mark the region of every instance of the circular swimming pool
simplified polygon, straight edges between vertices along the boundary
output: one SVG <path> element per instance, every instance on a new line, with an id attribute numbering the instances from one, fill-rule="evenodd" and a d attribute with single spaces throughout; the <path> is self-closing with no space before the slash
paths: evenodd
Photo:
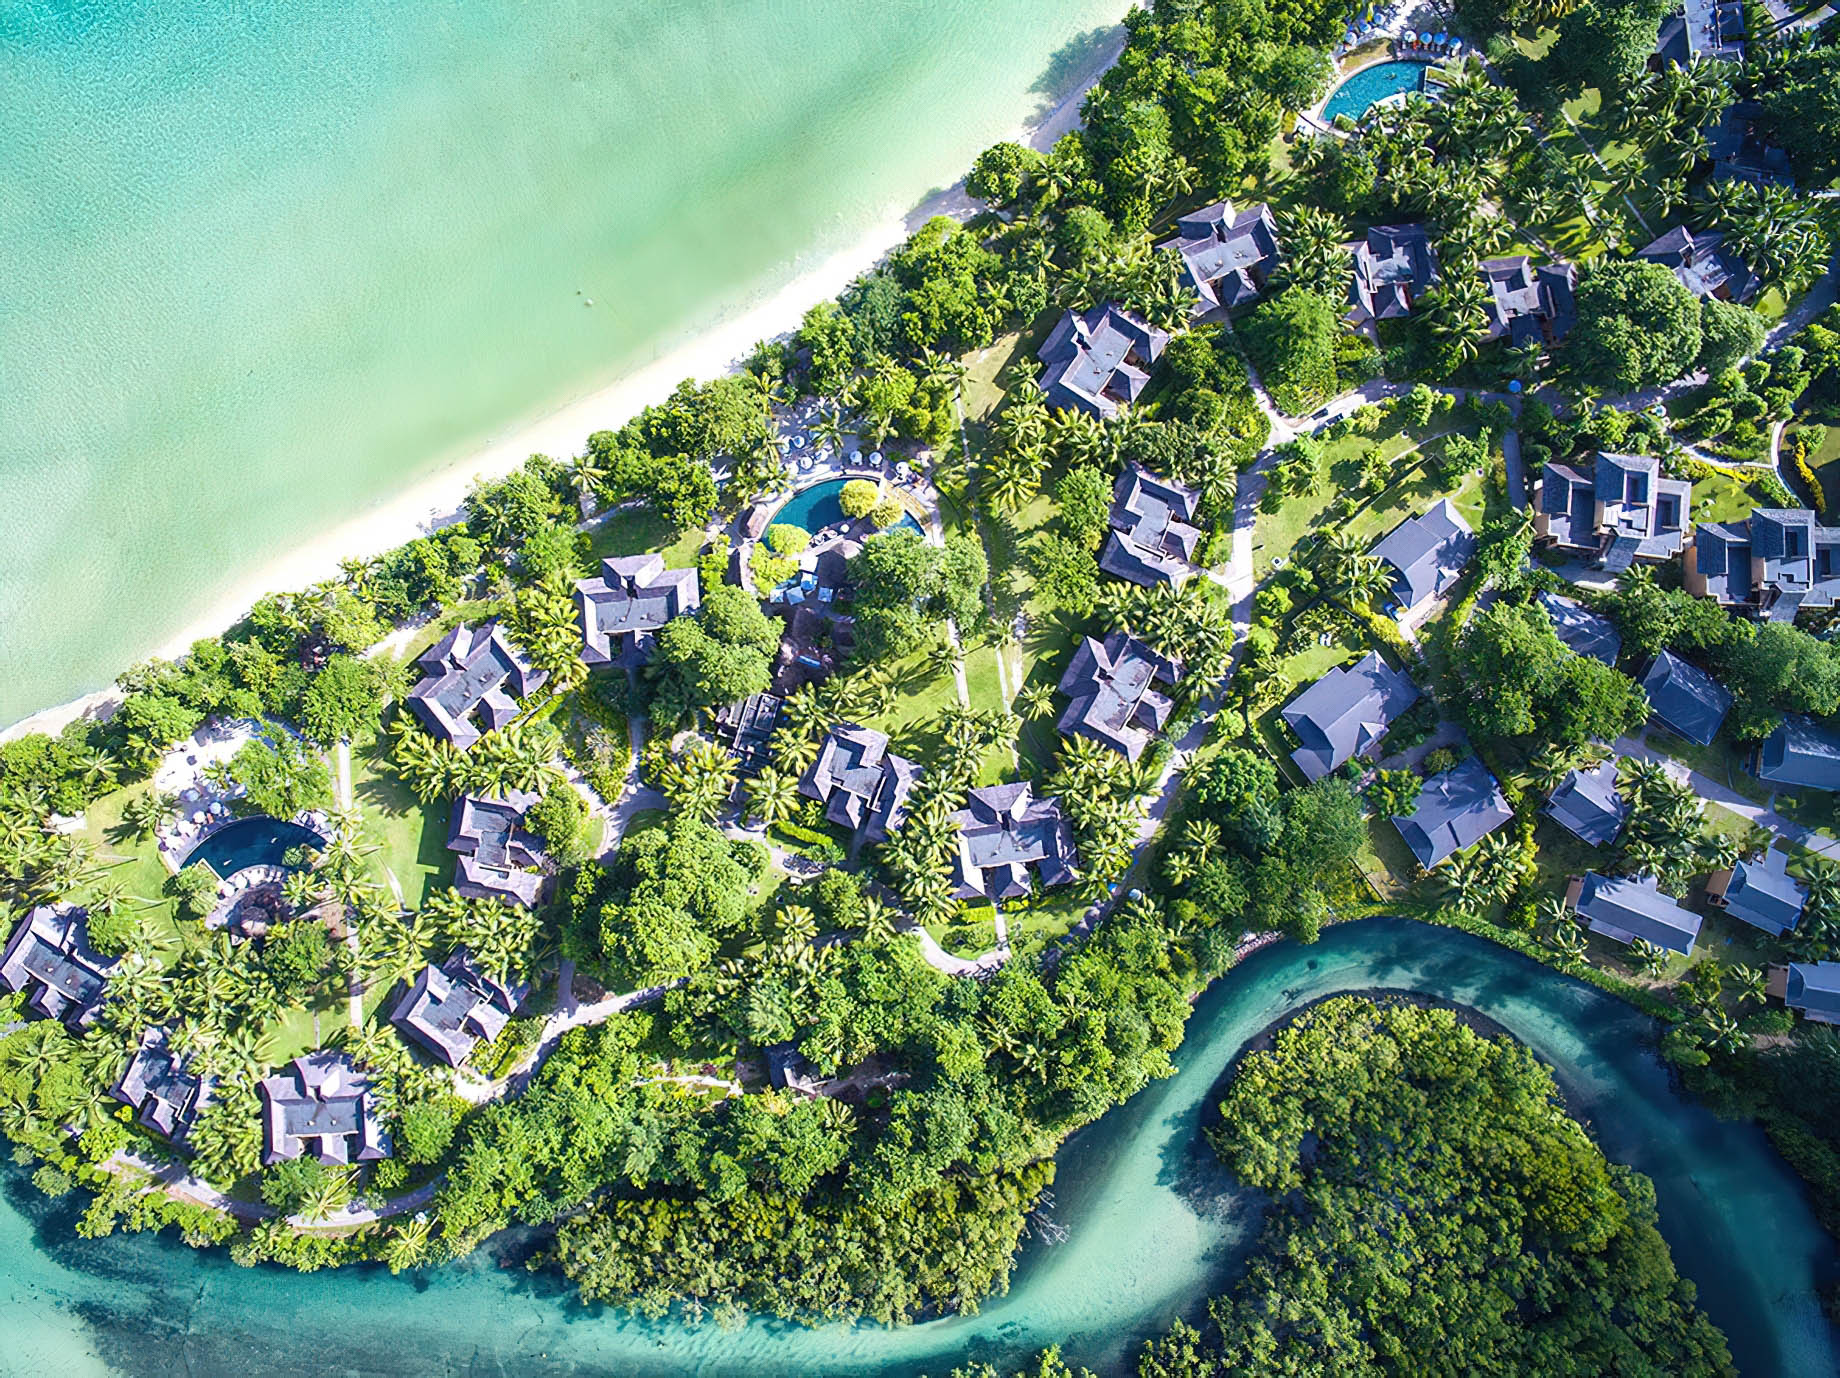
<path id="1" fill-rule="evenodd" d="M 848 479 L 836 479 L 815 484 L 795 494 L 772 515 L 771 524 L 794 524 L 812 534 L 847 519 L 839 498 Z M 893 529 L 908 527 L 918 532 L 922 530 L 918 521 L 909 512 Z"/>
<path id="2" fill-rule="evenodd" d="M 1423 89 L 1424 75 L 1430 64 L 1412 60 L 1394 60 L 1371 65 L 1352 74 L 1331 94 L 1321 113 L 1322 120 L 1331 123 L 1339 116 L 1346 115 L 1357 121 L 1376 103 L 1386 98 Z"/>
<path id="3" fill-rule="evenodd" d="M 320 847 L 324 842 L 316 832 L 301 825 L 264 816 L 234 820 L 205 838 L 186 857 L 186 866 L 198 861 L 205 861 L 221 880 L 254 865 L 282 866 L 288 850 L 297 845 Z"/>

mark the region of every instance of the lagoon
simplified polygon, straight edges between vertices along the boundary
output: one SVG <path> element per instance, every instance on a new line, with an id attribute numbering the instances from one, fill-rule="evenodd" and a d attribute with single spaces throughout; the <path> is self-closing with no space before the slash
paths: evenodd
<path id="1" fill-rule="evenodd" d="M 1331 927 L 1312 948 L 1285 943 L 1258 952 L 1201 998 L 1176 1061 L 1178 1072 L 1074 1137 L 1063 1150 L 1049 1215 L 1067 1230 L 1066 1242 L 1028 1241 L 1007 1294 L 979 1314 L 890 1330 L 751 1323 L 735 1333 L 673 1320 L 648 1322 L 574 1304 L 556 1279 L 495 1266 L 489 1256 L 395 1280 L 381 1270 L 300 1276 L 270 1267 L 251 1271 L 159 1238 L 75 1239 L 69 1231 L 80 1205 L 44 1200 L 9 1163 L 0 1208 L 0 1329 L 17 1372 L 237 1375 L 483 1371 L 529 1374 L 776 1378 L 808 1374 L 939 1375 L 967 1357 L 1006 1363 L 1058 1340 L 1070 1360 L 1116 1373 L 1129 1364 L 1138 1341 L 1221 1285 L 1258 1226 L 1257 1205 L 1221 1173 L 1199 1132 L 1223 1072 L 1248 1041 L 1293 1010 L 1338 991 L 1412 990 L 1473 1007 L 1499 1023 L 1552 1065 L 1569 1103 L 1614 1160 L 1632 1164 L 1656 1180 L 1662 1232 L 1748 1378 L 1835 1373 L 1836 1335 L 1820 1314 L 1813 1286 L 1840 1267 L 1832 1241 L 1813 1224 L 1801 1186 L 1755 1128 L 1723 1123 L 1675 1092 L 1652 1046 L 1653 1024 L 1618 1000 L 1480 940 L 1405 920 L 1371 920 Z"/>

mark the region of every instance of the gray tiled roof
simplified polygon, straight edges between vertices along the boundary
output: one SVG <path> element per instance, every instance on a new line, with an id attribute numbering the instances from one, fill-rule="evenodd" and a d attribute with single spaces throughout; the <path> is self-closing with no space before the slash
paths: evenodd
<path id="1" fill-rule="evenodd" d="M 134 1053 L 111 1092 L 117 1099 L 136 1110 L 136 1122 L 181 1147 L 186 1143 L 198 1113 L 209 1099 L 206 1079 L 187 1070 L 187 1060 L 178 1056 L 170 1047 L 167 1029 L 155 1028 L 145 1030 Z"/>
<path id="2" fill-rule="evenodd" d="M 1733 866 L 1720 901 L 1728 913 L 1750 925 L 1779 936 L 1795 927 L 1805 904 L 1805 891 L 1787 872 L 1787 854 L 1771 848 L 1759 865 L 1741 859 Z"/>
<path id="3" fill-rule="evenodd" d="M 1702 922 L 1700 914 L 1685 909 L 1670 897 L 1660 893 L 1654 878 L 1607 877 L 1591 872 L 1585 876 L 1576 907 L 1577 916 L 1587 921 L 1590 930 L 1624 943 L 1638 937 L 1662 948 L 1684 954 L 1690 951 Z"/>
<path id="4" fill-rule="evenodd" d="M 1566 463 L 1548 463 L 1541 477 L 1539 505 L 1543 534 L 1563 546 L 1592 553 L 1600 564 L 1616 573 L 1627 568 L 1636 559 L 1662 560 L 1682 551 L 1691 510 L 1691 482 L 1665 477 L 1655 457 L 1603 453 L 1599 454 L 1588 470 Z"/>
<path id="5" fill-rule="evenodd" d="M 1596 659 L 1606 664 L 1614 665 L 1620 654 L 1621 646 L 1620 634 L 1610 620 L 1587 610 L 1574 600 L 1542 590 L 1534 599 L 1546 612 L 1561 643 L 1576 654 Z"/>
<path id="6" fill-rule="evenodd" d="M 1373 547 L 1372 554 L 1391 565 L 1395 571 L 1394 592 L 1403 608 L 1410 609 L 1449 590 L 1476 553 L 1478 540 L 1447 497 L 1423 514 L 1405 519 Z"/>
<path id="7" fill-rule="evenodd" d="M 1038 351 L 1038 358 L 1047 366 L 1041 380 L 1049 407 L 1082 410 L 1105 419 L 1115 415 L 1121 405 L 1135 400 L 1149 380 L 1148 371 L 1168 344 L 1169 334 L 1115 303 L 1103 303 L 1083 314 L 1067 311 Z"/>
<path id="8" fill-rule="evenodd" d="M 492 620 L 478 627 L 457 626 L 418 659 L 424 677 L 408 692 L 408 707 L 431 732 L 465 750 L 485 733 L 505 726 L 517 716 L 517 700 L 540 688 L 547 680 L 547 673 L 533 668 L 523 653 L 508 640 L 502 627 Z"/>
<path id="9" fill-rule="evenodd" d="M 1074 880 L 1076 858 L 1070 825 L 1057 799 L 1033 797 L 1031 784 L 1026 780 L 971 790 L 965 808 L 951 816 L 958 829 L 954 862 L 954 894 L 959 899 L 1001 901 L 1024 897 L 1031 892 L 1029 872 L 1032 868 L 1045 888 Z"/>
<path id="10" fill-rule="evenodd" d="M 1667 729 L 1688 740 L 1703 745 L 1710 745 L 1731 706 L 1731 695 L 1706 672 L 1666 651 L 1661 651 L 1641 683 L 1650 700 L 1652 718 Z"/>
<path id="11" fill-rule="evenodd" d="M 1281 712 L 1282 719 L 1294 730 L 1301 744 L 1291 757 L 1308 780 L 1315 781 L 1335 770 L 1356 755 L 1368 753 L 1386 734 L 1392 722 L 1420 697 L 1420 690 L 1405 671 L 1392 669 L 1376 652 L 1370 652 L 1352 666 L 1333 668 L 1297 695 Z"/>
<path id="12" fill-rule="evenodd" d="M 1768 783 L 1790 789 L 1840 790 L 1840 736 L 1803 715 L 1787 715 L 1763 743 L 1758 754 L 1757 776 Z"/>
<path id="13" fill-rule="evenodd" d="M 1064 736 L 1085 736 L 1111 747 L 1135 762 L 1154 734 L 1164 728 L 1172 708 L 1171 701 L 1153 686 L 1173 687 L 1181 677 L 1182 667 L 1122 631 L 1114 631 L 1103 642 L 1087 637 L 1076 650 L 1057 687 L 1071 699 L 1057 726 Z"/>
<path id="14" fill-rule="evenodd" d="M 1563 260 L 1535 268 L 1527 255 L 1484 260 L 1478 270 L 1490 294 L 1485 307 L 1487 322 L 1485 337 L 1492 340 L 1507 336 L 1515 346 L 1535 341 L 1546 346 L 1561 340 L 1576 321 L 1574 293 L 1577 269 Z"/>
<path id="15" fill-rule="evenodd" d="M 852 830 L 862 842 L 881 843 L 905 820 L 905 801 L 923 771 L 913 762 L 888 751 L 889 739 L 885 734 L 854 724 L 836 724 L 827 732 L 815 759 L 799 781 L 800 792 L 826 805 L 826 817 L 832 824 Z"/>
<path id="16" fill-rule="evenodd" d="M 1374 226 L 1353 250 L 1353 277 L 1349 294 L 1350 317 L 1357 322 L 1405 317 L 1438 279 L 1438 263 L 1428 230 L 1423 224 Z"/>
<path id="17" fill-rule="evenodd" d="M 451 1066 L 460 1066 L 479 1042 L 496 1039 L 529 991 L 526 984 L 511 985 L 494 979 L 474 964 L 464 948 L 456 950 L 441 966 L 424 966 L 396 1005 L 389 1018 L 403 1034 Z"/>
<path id="18" fill-rule="evenodd" d="M 468 898 L 492 899 L 533 907 L 541 900 L 549 879 L 539 871 L 546 856 L 541 840 L 521 826 L 525 815 L 541 796 L 531 792 L 513 791 L 504 796 L 463 795 L 453 806 L 447 848 L 459 854 L 453 888 Z"/>
<path id="19" fill-rule="evenodd" d="M 1139 466 L 1131 465 L 1117 478 L 1109 520 L 1111 529 L 1099 559 L 1100 568 L 1108 574 L 1144 585 L 1166 582 L 1181 585 L 1191 574 L 1201 531 L 1193 524 L 1199 501 L 1197 492 L 1180 483 L 1156 477 Z"/>
<path id="20" fill-rule="evenodd" d="M 95 952 L 88 940 L 86 911 L 80 908 L 41 905 L 31 910 L 14 927 L 0 961 L 0 981 L 9 991 L 26 994 L 28 1007 L 37 1016 L 61 1020 L 75 1030 L 93 1022 L 103 1002 L 107 980 L 117 964 Z"/>
<path id="21" fill-rule="evenodd" d="M 1261 203 L 1236 211 L 1230 202 L 1223 201 L 1179 218 L 1176 235 L 1157 246 L 1177 253 L 1182 259 L 1184 278 L 1205 308 L 1236 307 L 1256 298 L 1278 262 L 1279 250 L 1276 221 L 1267 205 Z"/>
<path id="22" fill-rule="evenodd" d="M 329 1165 L 372 1161 L 390 1156 L 391 1140 L 382 1127 L 368 1077 L 344 1054 L 323 1050 L 295 1058 L 283 1072 L 258 1082 L 263 1104 L 265 1150 L 263 1162 L 270 1164 L 310 1153 Z"/>
<path id="23" fill-rule="evenodd" d="M 1627 813 L 1627 806 L 1617 790 L 1617 764 L 1614 760 L 1589 771 L 1573 770 L 1550 798 L 1545 810 L 1558 824 L 1589 845 L 1608 846 L 1620 832 Z"/>
<path id="24" fill-rule="evenodd" d="M 1420 865 L 1428 870 L 1497 829 L 1513 817 L 1495 779 L 1479 759 L 1472 756 L 1450 770 L 1425 781 L 1412 814 L 1393 817 L 1393 822 Z"/>
<path id="25" fill-rule="evenodd" d="M 1714 298 L 1742 303 L 1755 296 L 1762 284 L 1746 265 L 1723 247 L 1724 236 L 1717 232 L 1695 233 L 1682 225 L 1669 230 L 1639 251 L 1635 257 L 1656 262 L 1670 269 L 1687 289 L 1699 298 Z"/>
<path id="26" fill-rule="evenodd" d="M 1726 605 L 1742 605 L 1752 602 L 1756 592 L 1752 584 L 1752 558 L 1749 521 L 1725 523 L 1701 523 L 1695 528 L 1692 546 L 1688 556 L 1690 572 L 1705 581 L 1705 594 Z"/>
<path id="27" fill-rule="evenodd" d="M 696 569 L 666 570 L 662 555 L 651 554 L 604 559 L 600 576 L 575 583 L 578 623 L 584 639 L 583 659 L 591 666 L 607 665 L 631 669 L 649 661 L 657 631 L 674 618 L 697 610 L 702 595 Z"/>
<path id="28" fill-rule="evenodd" d="M 1787 1004 L 1830 1022 L 1840 1021 L 1840 960 L 1815 963 L 1794 963 L 1789 966 L 1785 999 Z"/>

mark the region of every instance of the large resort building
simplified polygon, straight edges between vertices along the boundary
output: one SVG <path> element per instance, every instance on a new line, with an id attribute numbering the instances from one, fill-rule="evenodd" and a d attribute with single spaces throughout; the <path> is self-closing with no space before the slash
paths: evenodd
<path id="1" fill-rule="evenodd" d="M 396 1005 L 389 1019 L 403 1035 L 451 1067 L 459 1067 L 479 1043 L 495 1040 L 515 1013 L 528 991 L 528 985 L 512 985 L 494 979 L 475 964 L 464 949 L 458 949 L 441 966 L 427 965 L 416 977 Z"/>
<path id="2" fill-rule="evenodd" d="M 1038 351 L 1038 357 L 1046 366 L 1041 381 L 1047 404 L 1054 408 L 1084 411 L 1102 419 L 1109 419 L 1140 396 L 1149 379 L 1149 371 L 1169 343 L 1169 333 L 1150 325 L 1139 316 L 1113 303 L 1104 303 L 1083 314 L 1068 310 Z"/>
<path id="3" fill-rule="evenodd" d="M 1281 717 L 1301 742 L 1291 758 L 1308 781 L 1320 780 L 1355 757 L 1369 754 L 1386 735 L 1394 721 L 1420 698 L 1420 689 L 1404 671 L 1391 668 L 1376 652 L 1370 652 L 1353 666 L 1333 668 L 1295 697 L 1281 712 Z"/>
<path id="4" fill-rule="evenodd" d="M 509 641 L 502 627 L 494 621 L 475 627 L 457 626 L 418 659 L 424 677 L 409 691 L 407 706 L 431 733 L 464 751 L 486 733 L 504 727 L 517 718 L 519 700 L 541 687 L 549 678 L 544 671 L 534 669 L 525 655 Z"/>
<path id="5" fill-rule="evenodd" d="M 1489 259 L 1480 264 L 1479 272 L 1490 293 L 1485 306 L 1486 319 L 1485 340 L 1507 339 L 1512 346 L 1537 345 L 1550 348 L 1564 338 L 1576 320 L 1574 291 L 1578 272 L 1572 264 L 1561 261 L 1535 267 L 1527 255 Z"/>
<path id="6" fill-rule="evenodd" d="M 1832 608 L 1840 594 L 1840 529 L 1822 525 L 1809 509 L 1756 508 L 1745 521 L 1699 524 L 1685 560 L 1684 587 L 1693 595 L 1713 598 L 1723 606 L 1749 611 L 1768 620 L 1791 622 L 1801 608 Z"/>
<path id="7" fill-rule="evenodd" d="M 702 597 L 696 569 L 666 570 L 662 556 L 656 553 L 604 559 L 600 576 L 577 582 L 575 589 L 578 620 L 584 643 L 583 660 L 591 667 L 607 666 L 632 670 L 650 661 L 656 632 L 676 617 L 696 611 Z"/>
<path id="8" fill-rule="evenodd" d="M 837 724 L 826 733 L 816 757 L 799 782 L 799 792 L 823 804 L 828 822 L 851 831 L 858 843 L 874 844 L 882 842 L 904 821 L 906 799 L 922 772 L 916 764 L 889 751 L 887 735 L 853 724 Z"/>
<path id="9" fill-rule="evenodd" d="M 1691 510 L 1691 483 L 1662 476 L 1655 457 L 1600 453 L 1589 471 L 1567 463 L 1547 463 L 1540 481 L 1535 520 L 1536 535 L 1565 550 L 1581 554 L 1610 573 L 1621 573 L 1637 560 L 1660 561 L 1682 552 Z"/>
<path id="10" fill-rule="evenodd" d="M 1423 224 L 1374 226 L 1353 249 L 1353 277 L 1349 294 L 1347 321 L 1357 327 L 1384 320 L 1405 318 L 1438 280 L 1438 262 L 1428 229 Z"/>
<path id="11" fill-rule="evenodd" d="M 1375 545 L 1371 553 L 1393 570 L 1393 591 L 1402 611 L 1410 613 L 1450 590 L 1477 551 L 1479 541 L 1448 498 L 1443 498 L 1424 514 L 1405 519 Z"/>
<path id="12" fill-rule="evenodd" d="M 1075 878 L 1076 855 L 1070 825 L 1057 799 L 1036 799 L 1027 780 L 970 790 L 965 808 L 951 816 L 957 830 L 953 880 L 955 898 L 999 902 L 1023 898 L 1031 893 L 1031 871 L 1044 888 L 1068 883 Z"/>
<path id="13" fill-rule="evenodd" d="M 323 1050 L 295 1058 L 284 1071 L 259 1082 L 258 1087 L 263 1103 L 265 1166 L 309 1154 L 325 1164 L 337 1166 L 374 1161 L 391 1156 L 391 1141 L 381 1122 L 369 1078 L 344 1054 Z"/>
<path id="14" fill-rule="evenodd" d="M 1172 688 L 1180 679 L 1183 667 L 1123 631 L 1114 631 L 1102 642 L 1087 636 L 1077 648 L 1057 687 L 1071 700 L 1057 723 L 1062 736 L 1083 736 L 1112 748 L 1135 763 L 1155 733 L 1164 729 L 1173 707 L 1170 699 L 1155 687 Z"/>
<path id="15" fill-rule="evenodd" d="M 1231 202 L 1223 201 L 1178 218 L 1176 235 L 1157 247 L 1175 252 L 1181 258 L 1184 280 L 1198 296 L 1197 314 L 1213 310 L 1231 310 L 1257 300 L 1280 259 L 1276 220 L 1267 204 L 1261 203 L 1236 211 Z"/>
<path id="16" fill-rule="evenodd" d="M 101 956 L 89 944 L 85 909 L 40 905 L 21 918 L 13 930 L 0 961 L 0 981 L 8 990 L 25 996 L 28 1009 L 37 1016 L 59 1020 L 75 1031 L 86 1027 L 94 1020 L 104 999 L 107 981 L 116 963 Z"/>
<path id="17" fill-rule="evenodd" d="M 540 797 L 533 792 L 513 791 L 504 796 L 464 795 L 454 804 L 446 848 L 458 854 L 453 888 L 465 897 L 533 907 L 542 901 L 550 879 L 542 870 L 546 854 L 541 840 L 523 827 L 524 816 Z"/>
<path id="18" fill-rule="evenodd" d="M 1109 516 L 1110 529 L 1097 562 L 1103 572 L 1145 586 L 1168 583 L 1180 586 L 1192 575 L 1201 532 L 1194 523 L 1200 499 L 1196 491 L 1181 484 L 1156 477 L 1139 466 L 1131 464 L 1120 476 L 1114 486 L 1114 502 Z"/>
<path id="19" fill-rule="evenodd" d="M 115 1098 L 135 1110 L 136 1124 L 182 1148 L 186 1146 L 192 1126 L 210 1096 L 206 1078 L 188 1070 L 187 1061 L 171 1048 L 167 1029 L 153 1028 L 145 1030 L 135 1051 L 111 1091 Z"/>

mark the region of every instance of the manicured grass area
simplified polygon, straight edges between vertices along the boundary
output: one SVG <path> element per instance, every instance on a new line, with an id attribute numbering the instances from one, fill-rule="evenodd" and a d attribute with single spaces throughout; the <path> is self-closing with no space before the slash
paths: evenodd
<path id="1" fill-rule="evenodd" d="M 454 857 L 445 847 L 451 805 L 441 800 L 424 806 L 391 770 L 382 740 L 352 751 L 353 800 L 363 816 L 366 839 L 379 849 L 367 858 L 374 877 L 387 887 L 392 874 L 401 888 L 403 901 L 411 908 L 419 908 L 429 893 L 445 887 L 451 881 Z"/>
<path id="2" fill-rule="evenodd" d="M 507 604 L 497 599 L 488 598 L 464 601 L 450 608 L 418 629 L 394 657 L 397 664 L 411 664 L 455 626 L 482 621 L 505 610 Z"/>
<path id="3" fill-rule="evenodd" d="M 663 552 L 668 569 L 694 567 L 705 538 L 704 532 L 697 528 L 680 532 L 667 520 L 647 507 L 623 507 L 616 510 L 589 530 L 590 556 L 593 560 L 656 551 Z"/>
<path id="4" fill-rule="evenodd" d="M 924 763 L 943 741 L 937 729 L 937 716 L 945 707 L 958 701 L 955 680 L 949 668 L 935 670 L 926 664 L 923 654 L 917 653 L 892 664 L 895 693 L 887 709 L 866 719 L 862 725 L 889 734 L 894 751 Z"/>
<path id="5" fill-rule="evenodd" d="M 259 1052 L 268 1065 L 277 1066 L 297 1056 L 325 1046 L 336 1033 L 348 1026 L 349 1020 L 346 997 L 341 981 L 335 978 L 331 984 L 339 988 L 322 990 L 309 1005 L 290 1007 L 283 1011 L 278 1021 L 265 1030 L 259 1042 Z M 381 999 L 383 992 L 379 991 L 376 998 Z"/>
<path id="6" fill-rule="evenodd" d="M 1811 790 L 1797 795 L 1780 795 L 1775 798 L 1773 806 L 1780 814 L 1803 826 L 1832 838 L 1840 838 L 1840 802 L 1834 794 Z"/>
<path id="7" fill-rule="evenodd" d="M 1746 519 L 1754 507 L 1769 504 L 1766 496 L 1757 490 L 1755 485 L 1736 475 L 1717 471 L 1709 477 L 1695 480 L 1693 488 L 1693 518 L 1696 523 L 1736 521 Z"/>
<path id="8" fill-rule="evenodd" d="M 98 863 L 108 869 L 106 879 L 119 882 L 129 897 L 128 906 L 148 924 L 162 953 L 169 958 L 179 948 L 183 933 L 198 933 L 197 923 L 178 919 L 175 903 L 162 894 L 169 875 L 154 840 L 137 838 L 123 823 L 123 814 L 131 801 L 153 789 L 150 780 L 111 793 L 92 802 L 85 811 L 83 836 L 94 846 Z"/>

